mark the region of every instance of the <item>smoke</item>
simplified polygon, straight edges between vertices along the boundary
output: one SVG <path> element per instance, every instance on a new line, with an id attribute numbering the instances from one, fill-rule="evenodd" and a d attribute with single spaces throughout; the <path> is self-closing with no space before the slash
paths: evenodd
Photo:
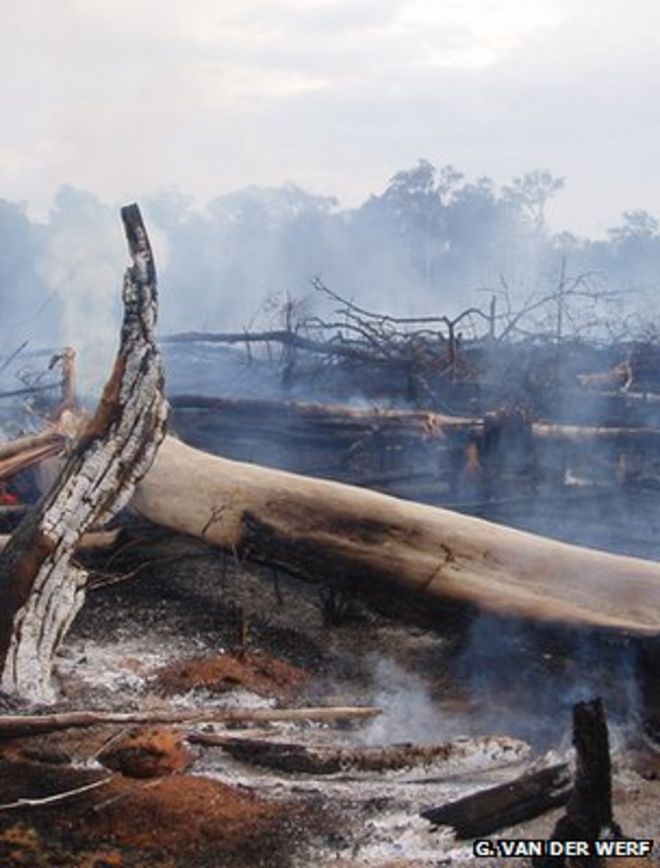
<path id="1" fill-rule="evenodd" d="M 115 214 L 91 195 L 65 187 L 57 195 L 47 231 L 47 239 L 38 264 L 40 275 L 51 292 L 59 298 L 61 311 L 54 338 L 58 344 L 72 346 L 77 350 L 84 392 L 98 387 L 107 375 L 115 348 L 120 310 L 120 295 L 118 290 L 126 260 Z"/>
<path id="2" fill-rule="evenodd" d="M 553 236 L 543 218 L 544 206 L 563 184 L 546 172 L 531 172 L 498 189 L 490 179 L 468 180 L 450 166 L 439 169 L 422 160 L 417 166 L 397 173 L 382 189 L 356 208 L 342 210 L 334 197 L 311 194 L 289 183 L 277 188 L 248 188 L 211 199 L 204 208 L 194 208 L 191 199 L 181 192 L 167 191 L 145 197 L 142 203 L 159 270 L 161 333 L 190 330 L 228 331 L 279 325 L 268 300 L 295 298 L 303 310 L 333 320 L 333 304 L 312 291 L 310 280 L 319 275 L 325 284 L 362 306 L 400 316 L 438 314 L 452 316 L 471 305 L 486 309 L 494 292 L 498 295 L 498 315 L 514 311 L 556 290 L 563 259 L 567 257 L 569 277 L 599 271 L 599 288 L 634 289 L 610 305 L 576 294 L 564 298 L 564 329 L 579 337 L 652 333 L 658 318 L 658 302 L 654 294 L 660 262 L 660 231 L 657 220 L 645 212 L 629 211 L 605 242 L 580 239 L 565 233 Z M 30 222 L 24 206 L 0 202 L 2 333 L 7 350 L 24 340 L 52 346 L 73 345 L 80 355 L 80 374 L 84 390 L 92 394 L 105 379 L 115 349 L 121 308 L 120 288 L 127 257 L 117 208 L 85 191 L 62 187 L 45 223 Z M 527 330 L 552 333 L 556 311 L 552 304 L 539 307 L 524 323 Z M 469 337 L 471 325 L 466 321 L 460 326 Z M 518 365 L 516 376 L 524 379 L 524 365 Z"/>
<path id="3" fill-rule="evenodd" d="M 660 256 L 660 233 L 657 220 L 645 212 L 629 211 L 605 242 L 551 234 L 542 215 L 547 201 L 559 191 L 562 182 L 546 172 L 531 172 L 498 189 L 490 179 L 468 180 L 450 166 L 438 169 L 422 160 L 416 167 L 397 173 L 382 190 L 354 209 L 340 209 L 334 197 L 313 195 L 290 183 L 278 188 L 250 188 L 211 199 L 205 208 L 195 209 L 186 195 L 172 190 L 146 197 L 142 204 L 156 253 L 161 285 L 161 331 L 240 329 L 256 322 L 267 297 L 310 298 L 310 279 L 317 274 L 336 291 L 364 306 L 396 315 L 455 314 L 469 305 L 487 307 L 490 291 L 500 293 L 499 313 L 508 305 L 515 308 L 556 288 L 561 259 L 567 255 L 571 274 L 599 270 L 604 285 L 636 290 L 624 310 L 596 311 L 577 296 L 566 302 L 566 327 L 576 329 L 589 322 L 629 318 L 633 311 L 643 311 L 645 327 L 658 311 L 650 290 L 656 287 Z M 116 208 L 89 193 L 65 187 L 60 190 L 45 224 L 30 223 L 22 206 L 4 202 L 0 214 L 0 244 L 4 252 L 2 291 L 6 313 L 15 310 L 33 319 L 20 330 L 41 340 L 75 344 L 91 366 L 89 380 L 94 381 L 112 350 L 119 313 L 119 285 L 127 257 Z M 545 328 L 538 316 L 532 325 Z"/>
<path id="4" fill-rule="evenodd" d="M 64 186 L 58 193 L 47 225 L 42 228 L 42 242 L 36 262 L 36 270 L 50 297 L 57 299 L 58 315 L 50 324 L 46 340 L 53 345 L 74 347 L 78 355 L 81 396 L 97 394 L 108 376 L 117 347 L 118 327 L 121 320 L 121 290 L 124 272 L 129 261 L 118 211 L 90 194 Z M 167 262 L 167 248 L 162 232 L 155 226 L 149 232 L 157 261 L 164 267 Z"/>
<path id="5" fill-rule="evenodd" d="M 381 709 L 382 713 L 371 721 L 361 735 L 367 745 L 382 745 L 409 742 L 418 744 L 440 742 L 459 732 L 457 719 L 442 713 L 439 709 L 423 679 L 413 672 L 407 671 L 392 660 L 373 657 L 371 662 L 372 704 Z"/>
<path id="6" fill-rule="evenodd" d="M 393 660 L 374 657 L 368 661 L 371 683 L 369 702 L 383 711 L 361 732 L 360 739 L 369 746 L 409 742 L 418 744 L 443 742 L 459 736 L 506 735 L 523 739 L 539 750 L 569 746 L 572 728 L 572 711 L 575 703 L 599 696 L 604 700 L 610 724 L 617 737 L 636 728 L 640 712 L 636 647 L 625 640 L 559 628 L 548 628 L 482 615 L 475 619 L 460 651 L 446 663 L 445 675 L 467 700 L 462 711 L 455 703 L 442 707 L 430 686 L 431 672 L 420 673 L 403 668 Z"/>
<path id="7" fill-rule="evenodd" d="M 570 732 L 572 707 L 575 703 L 599 696 L 605 701 L 611 724 L 621 728 L 633 727 L 639 715 L 640 700 L 636 671 L 636 649 L 630 640 L 559 627 L 549 628 L 481 615 L 473 623 L 463 648 L 452 666 L 452 675 L 477 702 L 472 724 L 487 732 L 503 732 L 523 738 L 540 748 L 555 745 Z"/>

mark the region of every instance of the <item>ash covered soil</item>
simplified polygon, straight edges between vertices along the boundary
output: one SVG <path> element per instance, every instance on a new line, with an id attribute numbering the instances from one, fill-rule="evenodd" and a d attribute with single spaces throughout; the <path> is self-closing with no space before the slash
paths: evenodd
<path id="1" fill-rule="evenodd" d="M 441 633 L 405 624 L 358 599 L 235 560 L 182 537 L 161 534 L 130 551 L 131 578 L 93 589 L 58 659 L 59 710 L 139 711 L 377 705 L 383 714 L 366 721 L 233 724 L 106 725 L 2 742 L 0 769 L 0 866 L 178 866 L 192 868 L 207 866 L 434 866 L 473 861 L 471 842 L 458 840 L 449 828 L 434 828 L 419 812 L 513 779 L 540 763 L 571 761 L 571 708 L 576 699 L 602 694 L 610 715 L 615 817 L 628 837 L 655 838 L 660 828 L 660 754 L 638 734 L 636 693 L 627 648 L 463 613 L 449 618 Z M 301 747 L 314 756 L 338 752 L 338 768 L 300 771 L 266 759 L 248 746 L 242 752 L 199 742 L 199 736 L 212 735 Z M 403 743 L 449 747 L 407 761 L 364 762 L 377 749 Z M 517 838 L 548 837 L 563 809 L 558 808 L 497 835 Z M 42 801 L 77 789 L 76 795 Z"/>

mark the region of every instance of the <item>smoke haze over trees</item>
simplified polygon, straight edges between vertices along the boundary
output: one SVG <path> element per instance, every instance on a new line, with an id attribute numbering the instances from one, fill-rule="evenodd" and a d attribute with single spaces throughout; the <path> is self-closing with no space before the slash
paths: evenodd
<path id="1" fill-rule="evenodd" d="M 381 190 L 355 209 L 341 209 L 334 197 L 313 195 L 290 183 L 278 188 L 250 187 L 212 199 L 203 210 L 193 208 L 189 199 L 179 192 L 162 192 L 142 202 L 154 241 L 162 286 L 161 331 L 236 329 L 264 319 L 264 301 L 269 298 L 308 297 L 316 305 L 309 281 L 316 275 L 338 292 L 360 304 L 397 315 L 453 314 L 472 304 L 486 308 L 493 290 L 514 306 L 556 288 L 564 257 L 571 274 L 590 272 L 603 290 L 627 291 L 616 316 L 633 332 L 659 313 L 655 295 L 660 275 L 660 226 L 655 216 L 640 210 L 627 211 L 605 239 L 593 240 L 550 231 L 545 214 L 549 200 L 560 194 L 565 181 L 539 169 L 519 176 L 499 189 L 488 176 L 471 181 L 451 166 L 436 167 L 422 159 L 416 166 L 397 172 Z M 116 286 L 124 264 L 115 204 L 103 202 L 90 193 L 63 186 L 58 193 L 46 223 L 30 221 L 25 204 L 0 200 L 0 293 L 2 304 L 2 343 L 8 350 L 20 340 L 50 344 L 99 345 L 114 338 L 117 311 Z M 574 328 L 590 325 L 586 315 Z"/>

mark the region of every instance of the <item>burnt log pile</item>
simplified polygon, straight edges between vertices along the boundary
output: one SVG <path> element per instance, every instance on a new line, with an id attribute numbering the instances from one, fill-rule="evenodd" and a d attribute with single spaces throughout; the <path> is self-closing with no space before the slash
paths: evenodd
<path id="1" fill-rule="evenodd" d="M 305 315 L 303 304 L 290 299 L 282 306 L 280 327 L 238 332 L 187 332 L 163 336 L 162 344 L 192 348 L 243 347 L 247 363 L 264 358 L 279 371 L 283 393 L 308 399 L 321 393 L 338 404 L 354 398 L 409 406 L 462 416 L 482 416 L 503 406 L 521 406 L 536 419 L 565 424 L 660 428 L 660 350 L 652 340 L 614 342 L 608 346 L 555 332 L 524 329 L 524 317 L 539 305 L 516 312 L 497 313 L 495 297 L 488 308 L 469 307 L 456 314 L 402 317 L 365 309 L 327 287 L 317 278 L 311 282 L 319 298 L 332 306 L 324 315 Z M 552 294 L 539 303 L 552 307 L 558 300 Z"/>
<path id="2" fill-rule="evenodd" d="M 660 429 L 565 425 L 531 421 L 530 415 L 518 409 L 488 413 L 483 418 L 458 417 L 427 411 L 360 409 L 340 405 L 176 395 L 171 398 L 172 429 L 191 445 L 230 458 L 348 483 L 431 504 L 447 506 L 486 517 L 499 517 L 498 508 L 504 508 L 503 518 L 541 498 L 548 508 L 563 509 L 567 502 L 606 501 L 644 492 L 654 495 L 660 488 Z"/>

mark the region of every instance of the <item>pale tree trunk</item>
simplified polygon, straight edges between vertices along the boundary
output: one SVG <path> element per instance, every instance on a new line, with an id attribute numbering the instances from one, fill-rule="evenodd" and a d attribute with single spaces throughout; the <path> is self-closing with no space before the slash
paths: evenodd
<path id="1" fill-rule="evenodd" d="M 153 332 L 158 308 L 155 269 L 150 245 L 137 206 L 129 206 L 121 210 L 132 262 L 125 275 L 123 292 L 124 312 L 120 344 L 114 367 L 96 412 L 71 450 L 54 485 L 13 534 L 0 559 L 0 661 L 2 690 L 44 700 L 51 695 L 50 679 L 53 654 L 83 603 L 87 576 L 74 562 L 75 549 L 86 531 L 107 521 L 131 499 L 135 485 L 150 467 L 165 431 L 168 408 L 163 396 L 163 370 Z"/>
<path id="2" fill-rule="evenodd" d="M 167 436 L 150 471 L 136 489 L 131 507 L 153 522 L 201 538 L 214 545 L 281 566 L 295 574 L 321 582 L 338 584 L 360 593 L 377 593 L 380 587 L 396 593 L 403 602 L 412 598 L 431 609 L 431 602 L 455 600 L 498 615 L 605 628 L 646 636 L 660 633 L 660 564 L 630 557 L 619 556 L 563 543 L 446 510 L 406 501 L 364 489 L 211 456 Z"/>

